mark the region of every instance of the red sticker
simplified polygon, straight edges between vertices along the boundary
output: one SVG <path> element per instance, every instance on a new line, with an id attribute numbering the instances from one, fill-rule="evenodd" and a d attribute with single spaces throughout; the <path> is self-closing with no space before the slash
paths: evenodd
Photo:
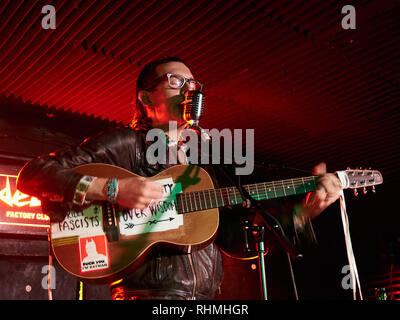
<path id="1" fill-rule="evenodd" d="M 79 238 L 80 265 L 80 272 L 83 273 L 101 270 L 108 269 L 110 268 L 108 243 L 107 239 L 105 235 L 100 235 L 96 236 L 83 237 Z"/>

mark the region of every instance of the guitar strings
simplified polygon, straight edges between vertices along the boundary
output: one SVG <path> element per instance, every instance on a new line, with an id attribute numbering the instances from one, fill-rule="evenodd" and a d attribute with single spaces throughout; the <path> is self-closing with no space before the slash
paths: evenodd
<path id="1" fill-rule="evenodd" d="M 182 213 L 195 211 L 209 209 L 221 206 L 238 204 L 243 201 L 241 194 L 237 188 L 238 187 L 225 187 L 225 188 L 201 190 L 178 194 L 177 195 L 182 205 Z M 276 182 L 267 182 L 244 185 L 243 187 L 258 200 L 281 197 L 283 196 L 304 193 L 315 190 L 317 176 L 313 176 L 311 177 L 306 177 L 283 180 Z M 311 182 L 313 182 L 313 190 L 307 190 L 306 187 Z M 305 190 L 298 191 L 298 187 L 302 186 Z M 294 193 L 287 194 L 286 191 L 290 192 L 292 189 Z M 273 197 L 268 197 L 272 192 L 275 196 Z M 210 196 L 213 191 L 214 195 Z M 218 190 L 219 196 L 216 194 Z M 268 188 L 271 191 L 267 191 Z"/>

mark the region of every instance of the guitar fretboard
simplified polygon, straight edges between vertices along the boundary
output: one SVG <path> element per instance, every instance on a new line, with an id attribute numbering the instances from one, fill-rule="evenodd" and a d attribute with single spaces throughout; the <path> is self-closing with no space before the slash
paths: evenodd
<path id="1" fill-rule="evenodd" d="M 226 188 L 213 189 L 177 194 L 176 196 L 178 213 L 185 213 L 204 210 L 221 207 L 235 205 L 243 203 L 243 199 L 239 190 L 235 187 L 228 187 Z M 308 177 L 261 183 L 245 185 L 243 187 L 253 199 L 257 200 L 264 200 L 278 198 L 310 192 L 316 189 L 317 176 Z"/>

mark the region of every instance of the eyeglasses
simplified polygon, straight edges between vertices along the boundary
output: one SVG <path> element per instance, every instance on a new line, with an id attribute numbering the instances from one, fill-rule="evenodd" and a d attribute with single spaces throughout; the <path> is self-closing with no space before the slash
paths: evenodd
<path id="1" fill-rule="evenodd" d="M 181 89 L 187 82 L 189 90 L 196 90 L 201 91 L 203 87 L 203 85 L 200 81 L 193 79 L 189 79 L 182 76 L 182 75 L 170 73 L 167 73 L 154 80 L 156 84 L 145 90 L 149 90 L 154 88 L 159 82 L 167 77 L 169 87 L 173 89 Z"/>

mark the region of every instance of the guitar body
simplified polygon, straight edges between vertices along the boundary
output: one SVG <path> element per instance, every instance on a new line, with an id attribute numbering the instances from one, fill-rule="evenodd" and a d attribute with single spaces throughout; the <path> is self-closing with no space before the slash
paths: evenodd
<path id="1" fill-rule="evenodd" d="M 51 234 L 53 252 L 60 265 L 68 272 L 84 281 L 106 283 L 119 279 L 133 270 L 141 264 L 152 249 L 159 246 L 172 247 L 184 252 L 188 252 L 207 246 L 215 237 L 219 221 L 218 208 L 180 214 L 179 210 L 175 210 L 175 217 L 166 216 L 159 212 L 153 215 L 139 210 L 129 212 L 125 209 L 109 204 L 97 203 L 80 212 L 71 212 L 62 223 L 52 223 Z M 155 180 L 172 180 L 175 186 L 179 186 L 181 193 L 210 189 L 214 188 L 212 180 L 206 171 L 199 167 L 191 165 L 176 165 L 148 179 Z M 103 164 L 86 164 L 73 169 L 82 174 L 100 177 L 108 177 L 123 178 L 137 176 L 133 173 L 115 166 Z M 95 252 L 94 258 L 85 261 L 89 255 L 89 251 Z M 139 231 L 132 231 L 143 225 L 146 226 Z M 121 221 L 129 216 L 129 222 Z M 139 223 L 135 220 L 138 216 L 141 219 Z M 177 206 L 175 201 L 170 197 L 171 201 Z M 107 227 L 108 222 L 112 227 Z"/>

